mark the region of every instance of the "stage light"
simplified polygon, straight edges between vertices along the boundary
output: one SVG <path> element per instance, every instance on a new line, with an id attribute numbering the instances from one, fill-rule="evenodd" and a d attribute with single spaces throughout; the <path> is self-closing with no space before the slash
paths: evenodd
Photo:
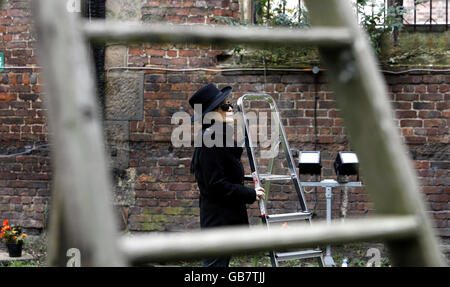
<path id="1" fill-rule="evenodd" d="M 359 179 L 359 161 L 357 156 L 356 153 L 352 152 L 344 151 L 340 151 L 342 152 L 339 152 L 334 163 L 334 166 L 336 174 L 339 180 L 340 176 L 344 176 L 357 175 Z"/>
<path id="2" fill-rule="evenodd" d="M 299 174 L 303 174 L 320 175 L 322 166 L 320 156 L 320 151 L 300 151 L 299 154 L 299 165 L 298 163 L 299 170 Z"/>

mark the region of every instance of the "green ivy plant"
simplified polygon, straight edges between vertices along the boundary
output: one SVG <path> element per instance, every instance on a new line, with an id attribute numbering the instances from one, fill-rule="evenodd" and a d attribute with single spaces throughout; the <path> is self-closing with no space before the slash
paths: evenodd
<path id="1" fill-rule="evenodd" d="M 256 17 L 255 21 L 257 25 L 261 25 L 273 27 L 304 28 L 309 27 L 307 11 L 298 6 L 293 9 L 285 8 L 287 0 L 283 0 L 274 6 L 269 6 L 269 0 L 257 0 L 255 4 L 256 8 Z M 251 50 L 251 61 L 254 63 L 266 66 L 267 65 L 280 65 L 287 64 L 295 60 L 308 55 L 309 54 L 315 54 L 317 59 L 317 53 L 312 52 L 313 48 L 276 47 L 265 47 L 264 49 Z M 247 21 L 242 22 L 232 18 L 218 16 L 213 18 L 213 22 L 229 25 L 236 26 L 242 25 L 245 26 L 249 24 Z M 243 60 L 243 56 L 248 50 L 241 46 L 232 46 L 232 55 L 237 56 L 238 64 L 242 64 L 239 60 Z"/>
<path id="2" fill-rule="evenodd" d="M 407 10 L 402 5 L 390 6 L 385 10 L 385 4 L 381 3 L 378 7 L 371 7 L 375 5 L 373 1 L 365 0 L 357 0 L 356 7 L 359 15 L 361 15 L 360 24 L 365 30 L 369 36 L 371 43 L 377 54 L 380 54 L 382 49 L 382 44 L 384 36 L 390 33 L 397 34 L 403 27 L 403 16 Z M 365 8 L 368 7 L 376 8 L 377 11 L 367 13 Z M 397 39 L 394 36 L 394 45 Z"/>
<path id="3" fill-rule="evenodd" d="M 390 33 L 394 33 L 394 45 L 395 43 L 395 36 L 403 27 L 403 15 L 407 11 L 402 5 L 389 6 L 386 10 L 383 3 L 373 12 L 368 13 L 365 8 L 374 5 L 372 0 L 357 0 L 356 5 L 357 12 L 360 16 L 360 24 L 366 31 L 376 53 L 380 54 L 382 50 L 383 38 Z M 286 8 L 287 0 L 278 1 L 276 5 L 273 0 L 255 0 L 256 17 L 255 22 L 258 25 L 262 25 L 272 27 L 281 27 L 306 29 L 310 27 L 308 12 L 300 6 L 293 8 Z M 295 61 L 304 63 L 305 59 L 316 61 L 318 60 L 318 54 L 316 49 L 312 48 L 284 47 L 267 47 L 263 49 L 251 50 L 251 55 L 253 63 L 265 65 L 271 65 L 296 64 Z M 233 18 L 217 16 L 213 18 L 213 22 L 227 25 L 238 26 L 244 26 L 249 25 L 248 21 L 239 21 Z M 236 56 L 238 64 L 242 64 L 245 55 L 249 50 L 239 45 L 233 47 L 231 51 L 234 56 Z"/>
<path id="4" fill-rule="evenodd" d="M 297 28 L 304 28 L 309 27 L 308 15 L 307 11 L 298 6 L 293 9 L 286 7 L 287 0 L 283 0 L 276 5 L 272 7 L 269 3 L 274 2 L 270 0 L 257 0 L 255 4 L 256 12 L 256 24 L 264 24 L 268 26 L 279 26 Z"/>

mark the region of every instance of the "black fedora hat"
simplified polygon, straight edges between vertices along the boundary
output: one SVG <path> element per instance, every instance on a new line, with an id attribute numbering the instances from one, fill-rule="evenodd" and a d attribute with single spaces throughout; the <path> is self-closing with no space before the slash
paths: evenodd
<path id="1" fill-rule="evenodd" d="M 189 100 L 190 105 L 194 110 L 194 105 L 198 104 L 202 104 L 202 116 L 198 119 L 202 119 L 208 112 L 212 111 L 217 108 L 217 106 L 221 103 L 228 97 L 232 90 L 232 87 L 228 86 L 220 90 L 212 83 L 204 86 L 197 91 Z M 195 113 L 191 118 L 192 121 L 194 121 Z"/>

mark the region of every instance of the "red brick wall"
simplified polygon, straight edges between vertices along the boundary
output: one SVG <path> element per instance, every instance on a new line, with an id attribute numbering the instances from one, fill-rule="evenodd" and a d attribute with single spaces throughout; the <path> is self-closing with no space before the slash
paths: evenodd
<path id="1" fill-rule="evenodd" d="M 198 227 L 198 190 L 189 169 L 192 148 L 171 148 L 170 135 L 172 130 L 171 115 L 178 110 L 192 111 L 186 100 L 200 87 L 209 82 L 215 82 L 219 86 L 232 85 L 234 92 L 232 97 L 235 101 L 243 93 L 265 91 L 276 99 L 284 119 L 291 146 L 302 150 L 313 149 L 314 82 L 311 73 L 270 73 L 265 76 L 260 72 L 251 73 L 167 72 L 146 70 L 144 90 L 144 118 L 140 121 L 130 121 L 129 148 L 129 169 L 136 170 L 135 203 L 129 207 L 127 225 L 130 230 L 167 230 Z M 0 218 L 7 218 L 28 228 L 45 228 L 50 192 L 51 171 L 49 152 L 48 141 L 40 71 L 36 69 L 7 69 L 0 74 L 0 154 L 13 156 L 0 157 Z M 417 72 L 397 75 L 386 74 L 387 83 L 395 113 L 397 126 L 409 148 L 430 209 L 442 234 L 449 234 L 449 167 L 449 119 L 450 109 L 449 74 Z M 27 1 L 8 1 L 0 12 L 0 52 L 4 52 L 7 66 L 36 65 L 33 33 Z M 129 45 L 127 65 L 134 67 L 154 66 L 162 68 L 213 67 L 217 65 L 216 55 L 222 53 L 221 47 L 187 45 Z M 341 120 L 325 78 L 320 77 L 317 117 L 319 140 L 318 147 L 322 152 L 323 169 L 322 178 L 335 178 L 332 165 L 337 151 L 351 149 Z M 148 1 L 142 9 L 143 19 L 150 22 L 159 12 L 162 19 L 185 23 L 208 23 L 213 15 L 236 17 L 238 12 L 237 1 Z M 348 189 L 347 215 L 351 216 L 372 213 L 374 209 L 364 188 Z M 282 187 L 272 193 L 271 208 L 288 211 L 296 208 L 295 194 Z M 325 213 L 324 189 L 307 194 L 308 205 L 316 210 L 319 218 L 323 218 Z M 340 189 L 334 189 L 333 217 L 340 217 L 345 191 Z M 252 204 L 249 212 L 252 222 L 256 222 L 257 206 Z M 38 147 L 32 152 L 14 156 L 25 151 L 25 146 Z M 244 155 L 244 164 L 249 169 Z"/>
<path id="2" fill-rule="evenodd" d="M 191 24 L 203 24 L 214 23 L 216 16 L 231 18 L 239 18 L 239 0 L 199 1 L 171 1 L 167 0 L 153 1 L 150 0 L 145 2 L 142 8 L 142 18 L 144 22 L 162 21 L 174 23 Z M 160 67 L 203 67 L 214 66 L 218 63 L 215 57 L 224 51 L 220 48 L 209 45 L 199 45 L 186 44 L 182 45 L 164 44 L 161 45 L 154 44 L 150 45 L 133 45 L 129 47 L 129 50 L 127 62 L 129 66 L 137 67 L 148 66 L 148 65 Z"/>
<path id="3" fill-rule="evenodd" d="M 162 0 L 147 0 L 143 6 L 142 11 L 142 19 L 147 22 L 148 21 L 162 20 L 177 23 L 186 23 L 190 24 L 195 23 L 205 24 L 210 23 L 214 16 L 230 17 L 235 18 L 239 17 L 239 0 L 188 0 L 184 1 Z"/>
<path id="4" fill-rule="evenodd" d="M 21 69 L 13 68 L 0 72 L 0 148 L 2 156 L 0 160 L 0 217 L 22 223 L 25 227 L 42 228 L 45 217 L 49 193 L 49 185 L 51 178 L 51 171 L 47 148 L 43 146 L 30 153 L 14 156 L 5 157 L 4 155 L 22 153 L 28 147 L 32 148 L 47 143 L 47 130 L 42 99 L 39 69 Z M 6 66 L 20 67 L 34 65 L 36 64 L 34 35 L 31 23 L 31 14 L 28 1 L 19 1 L 4 1 L 0 14 L 0 52 L 4 54 Z"/>
<path id="5" fill-rule="evenodd" d="M 170 207 L 172 203 L 182 198 L 195 199 L 197 194 L 191 192 L 197 188 L 188 172 L 192 149 L 176 148 L 170 153 L 170 135 L 173 127 L 170 123 L 170 115 L 181 109 L 192 112 L 186 100 L 197 89 L 209 81 L 215 82 L 220 87 L 230 84 L 233 88 L 232 101 L 249 92 L 260 92 L 266 79 L 267 84 L 265 91 L 276 99 L 285 123 L 285 128 L 292 147 L 302 150 L 312 150 L 314 146 L 313 138 L 314 90 L 313 76 L 309 73 L 281 74 L 259 75 L 217 75 L 196 72 L 187 74 L 174 73 L 160 74 L 149 73 L 146 77 L 145 118 L 144 122 L 131 122 L 130 138 L 135 141 L 149 141 L 158 148 L 158 152 L 150 155 L 140 151 L 130 163 L 138 168 L 138 173 L 154 173 L 152 177 L 140 177 L 142 192 L 137 193 L 137 197 L 158 199 L 162 206 Z M 386 74 L 386 78 L 395 116 L 395 122 L 404 141 L 408 146 L 429 206 L 435 217 L 437 226 L 448 229 L 448 219 L 449 179 L 448 175 L 449 153 L 449 97 L 448 88 L 449 74 L 414 74 L 392 75 Z M 337 151 L 351 149 L 338 111 L 335 107 L 334 99 L 324 77 L 320 78 L 317 116 L 319 142 L 318 148 L 322 153 L 322 161 L 323 165 L 322 178 L 335 178 L 333 164 Z M 363 215 L 373 212 L 374 208 L 363 188 L 348 189 L 348 198 L 347 215 Z M 296 194 L 281 188 L 280 192 L 273 192 L 270 206 L 276 210 L 286 209 L 295 210 Z M 333 200 L 333 217 L 340 217 L 344 190 L 335 188 Z M 316 207 L 318 216 L 324 218 L 326 205 L 323 188 L 318 188 L 317 193 L 318 201 Z M 315 205 L 315 193 L 307 194 L 307 201 L 312 210 Z M 146 162 L 150 156 L 158 168 L 148 168 Z M 140 227 L 139 217 L 132 216 L 130 224 Z M 180 206 L 192 209 L 192 201 L 186 201 Z M 257 216 L 258 211 L 254 203 L 249 213 Z M 146 129 L 147 125 L 146 121 L 152 121 L 151 129 Z M 248 166 L 244 153 L 243 159 L 248 172 Z M 145 144 L 141 142 L 140 149 L 144 149 Z M 143 209 L 137 208 L 137 215 Z"/>

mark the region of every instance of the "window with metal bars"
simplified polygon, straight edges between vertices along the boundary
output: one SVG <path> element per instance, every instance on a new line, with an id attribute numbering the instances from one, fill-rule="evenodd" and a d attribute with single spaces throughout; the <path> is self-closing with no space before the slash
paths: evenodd
<path id="1" fill-rule="evenodd" d="M 408 31 L 447 31 L 449 22 L 449 0 L 403 0 L 403 5 L 406 11 L 403 17 L 403 23 Z"/>
<path id="2" fill-rule="evenodd" d="M 303 0 L 253 0 L 251 5 L 247 5 L 252 7 L 253 11 L 253 17 L 252 22 L 255 24 L 263 24 L 271 26 L 303 26 L 307 23 L 307 19 L 306 8 Z"/>
<path id="3" fill-rule="evenodd" d="M 361 23 L 365 14 L 371 16 L 378 25 L 382 26 L 393 17 L 397 16 L 401 18 L 401 22 L 408 31 L 448 31 L 449 11 L 448 0 L 351 0 L 353 5 L 358 22 Z M 251 7 L 252 11 L 252 23 L 259 24 L 283 23 L 280 19 L 288 19 L 293 23 L 298 23 L 305 22 L 307 17 L 307 11 L 303 0 L 248 0 L 251 4 L 246 3 L 246 7 Z"/>

